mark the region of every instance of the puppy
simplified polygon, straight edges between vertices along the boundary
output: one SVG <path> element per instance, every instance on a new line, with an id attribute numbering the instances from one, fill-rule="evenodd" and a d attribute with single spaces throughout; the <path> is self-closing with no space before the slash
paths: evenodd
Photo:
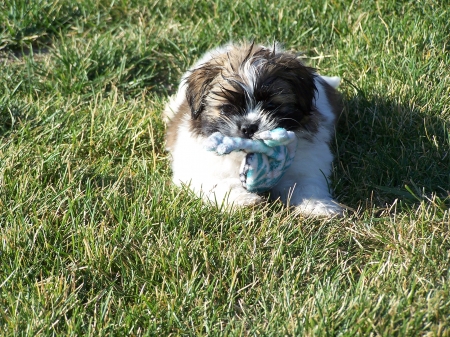
<path id="1" fill-rule="evenodd" d="M 342 208 L 332 199 L 328 182 L 333 158 L 329 145 L 333 135 L 336 121 L 342 109 L 339 93 L 335 89 L 339 84 L 340 78 L 320 76 L 311 68 L 304 66 L 295 55 L 284 51 L 277 45 L 267 47 L 244 43 L 226 45 L 208 52 L 189 70 L 183 76 L 177 94 L 171 98 L 164 111 L 167 124 L 166 145 L 172 156 L 173 182 L 178 185 L 185 185 L 206 201 L 237 207 L 257 204 L 264 200 L 262 196 L 248 191 L 243 187 L 239 177 L 239 169 L 245 153 L 235 152 L 222 156 L 204 150 L 203 141 L 214 132 L 219 132 L 226 136 L 256 139 L 261 132 L 280 127 L 296 133 L 298 145 L 293 163 L 270 193 L 272 199 L 280 199 L 287 205 L 294 206 L 297 212 L 307 216 L 334 216 L 342 213 Z"/>

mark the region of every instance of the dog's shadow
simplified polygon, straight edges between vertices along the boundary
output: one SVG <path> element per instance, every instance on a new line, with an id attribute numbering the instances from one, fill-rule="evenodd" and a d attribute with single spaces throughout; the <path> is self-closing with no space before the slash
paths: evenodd
<path id="1" fill-rule="evenodd" d="M 450 186 L 450 136 L 447 123 L 439 116 L 437 111 L 424 109 L 413 104 L 400 102 L 380 95 L 367 97 L 359 90 L 355 93 L 344 93 L 344 111 L 337 126 L 335 149 L 336 157 L 333 178 L 335 194 L 339 201 L 355 209 L 390 206 L 397 199 L 404 205 L 410 206 L 417 202 L 435 197 L 448 201 Z"/>

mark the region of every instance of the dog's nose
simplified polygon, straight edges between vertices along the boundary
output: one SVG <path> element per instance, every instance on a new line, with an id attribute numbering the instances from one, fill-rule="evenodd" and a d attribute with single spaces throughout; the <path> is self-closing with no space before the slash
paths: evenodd
<path id="1" fill-rule="evenodd" d="M 258 129 L 258 125 L 256 124 L 243 124 L 241 127 L 241 131 L 244 137 L 249 138 L 250 138 L 255 134 Z"/>

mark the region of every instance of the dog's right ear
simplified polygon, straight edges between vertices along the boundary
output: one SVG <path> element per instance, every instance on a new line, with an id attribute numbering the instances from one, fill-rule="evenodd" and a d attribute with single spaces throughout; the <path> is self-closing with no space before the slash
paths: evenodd
<path id="1" fill-rule="evenodd" d="M 204 100 L 211 86 L 211 83 L 214 79 L 220 72 L 220 67 L 207 63 L 191 71 L 188 77 L 187 75 L 186 82 L 187 87 L 186 90 L 186 97 L 191 110 L 191 115 L 193 119 L 196 119 L 204 109 Z"/>

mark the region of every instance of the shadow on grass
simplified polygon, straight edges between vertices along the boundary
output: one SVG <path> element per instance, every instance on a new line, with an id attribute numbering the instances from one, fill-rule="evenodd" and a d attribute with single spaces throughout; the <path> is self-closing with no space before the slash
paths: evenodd
<path id="1" fill-rule="evenodd" d="M 403 103 L 381 96 L 367 97 L 360 91 L 354 95 L 347 94 L 344 99 L 345 109 L 337 127 L 336 148 L 337 158 L 335 162 L 334 182 L 337 200 L 354 208 L 384 207 L 391 204 L 397 199 L 403 204 L 409 206 L 434 195 L 441 199 L 448 199 L 450 192 L 450 156 L 449 152 L 450 138 L 447 124 L 439 115 L 439 111 L 424 111 L 410 103 Z"/>

